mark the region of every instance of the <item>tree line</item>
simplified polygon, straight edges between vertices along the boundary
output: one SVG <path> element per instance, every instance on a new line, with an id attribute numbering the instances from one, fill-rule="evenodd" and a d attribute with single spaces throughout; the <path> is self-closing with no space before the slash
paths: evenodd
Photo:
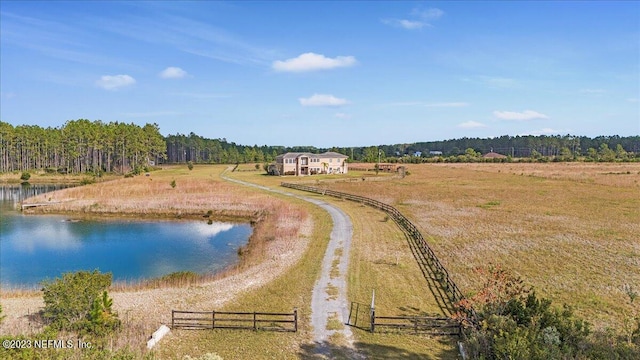
<path id="1" fill-rule="evenodd" d="M 64 126 L 43 128 L 37 125 L 20 125 L 15 127 L 8 123 L 0 121 L 0 172 L 43 170 L 49 172 L 76 173 L 91 173 L 98 175 L 104 172 L 121 172 L 138 171 L 154 161 L 158 162 L 166 157 L 166 144 L 157 124 L 147 124 L 142 127 L 132 123 L 92 121 L 84 119 L 66 121 Z"/>
<path id="2" fill-rule="evenodd" d="M 367 147 L 356 150 L 354 159 L 369 162 L 377 162 L 379 151 L 388 162 L 424 162 L 439 161 L 458 162 L 477 161 L 479 157 L 490 152 L 494 152 L 511 158 L 530 159 L 540 161 L 577 161 L 581 160 L 592 161 L 640 160 L 640 136 L 600 136 L 593 138 L 584 136 L 558 135 L 551 136 L 543 135 L 536 136 L 532 135 L 512 136 L 505 135 L 500 137 L 488 138 L 463 138 L 440 141 L 422 142 L 407 144 L 383 145 L 375 147 Z"/>
<path id="3" fill-rule="evenodd" d="M 374 163 L 379 162 L 424 162 L 439 161 L 464 162 L 478 161 L 484 153 L 495 152 L 513 158 L 524 158 L 540 161 L 552 160 L 569 161 L 585 160 L 592 161 L 640 160 L 640 136 L 621 137 L 617 136 L 601 136 L 593 138 L 567 135 L 547 136 L 504 136 L 493 138 L 465 138 L 440 141 L 360 147 L 342 147 L 320 148 L 309 146 L 286 147 L 282 146 L 246 146 L 228 142 L 224 139 L 208 139 L 192 133 L 188 135 L 169 135 L 167 139 L 167 163 L 182 163 L 190 161 L 194 163 L 236 163 L 273 162 L 276 156 L 288 152 L 303 152 L 320 153 L 328 151 L 336 152 L 349 156 L 349 161 Z"/>
<path id="4" fill-rule="evenodd" d="M 22 125 L 16 126 L 0 121 L 0 172 L 43 170 L 52 172 L 100 174 L 104 172 L 128 173 L 141 171 L 146 167 L 156 164 L 188 163 L 203 164 L 269 163 L 274 161 L 277 155 L 289 152 L 304 152 L 319 153 L 331 151 L 349 156 L 349 161 L 374 163 L 381 162 L 419 163 L 424 162 L 468 162 L 485 161 L 481 155 L 491 152 L 502 154 L 509 158 L 490 161 L 509 161 L 517 158 L 524 161 L 640 161 L 640 136 L 600 136 L 593 138 L 582 136 L 562 135 L 548 136 L 544 135 L 506 136 L 491 138 L 464 138 L 439 141 L 374 146 L 318 148 L 313 146 L 297 146 L 293 147 L 258 145 L 249 146 L 228 142 L 225 138 L 211 139 L 193 133 L 162 136 L 158 124 L 146 124 L 142 126 L 120 122 L 105 122 L 80 119 L 66 122 L 62 127 L 46 128 L 35 125 Z"/>

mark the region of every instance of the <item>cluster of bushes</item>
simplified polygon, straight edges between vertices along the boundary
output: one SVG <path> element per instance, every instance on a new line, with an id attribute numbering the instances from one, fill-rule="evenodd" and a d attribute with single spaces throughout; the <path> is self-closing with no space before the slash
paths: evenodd
<path id="1" fill-rule="evenodd" d="M 487 270 L 481 270 L 487 279 L 482 290 L 473 296 L 458 303 L 461 309 L 458 317 L 463 321 L 466 336 L 463 347 L 468 359 L 640 359 L 640 316 L 634 314 L 630 319 L 634 325 L 628 329 L 626 334 L 618 334 L 611 332 L 593 332 L 587 322 L 575 316 L 571 308 L 566 305 L 560 309 L 553 307 L 550 300 L 538 297 L 532 289 L 526 286 L 520 278 L 499 267 L 492 267 Z M 468 315 L 472 308 L 475 313 L 475 317 Z M 634 297 L 630 295 L 632 303 Z"/>

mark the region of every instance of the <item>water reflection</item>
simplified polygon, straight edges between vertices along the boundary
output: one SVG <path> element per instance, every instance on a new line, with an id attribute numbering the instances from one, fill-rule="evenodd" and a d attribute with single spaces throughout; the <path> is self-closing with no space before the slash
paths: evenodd
<path id="1" fill-rule="evenodd" d="M 49 184 L 44 184 L 32 185 L 28 183 L 25 183 L 20 185 L 14 185 L 0 186 L 0 201 L 2 201 L 4 206 L 11 205 L 11 208 L 16 208 L 20 202 L 27 198 L 39 195 L 45 193 L 69 187 L 69 185 Z"/>
<path id="2" fill-rule="evenodd" d="M 26 188 L 16 187 L 0 187 L 0 208 L 2 212 L 0 222 L 0 283 L 4 286 L 32 286 L 47 278 L 58 277 L 62 272 L 97 269 L 113 272 L 115 280 L 135 280 L 161 276 L 174 271 L 192 271 L 200 273 L 212 273 L 238 261 L 237 248 L 246 244 L 252 228 L 247 224 L 236 224 L 215 222 L 208 224 L 203 221 L 192 221 L 174 222 L 170 221 L 92 220 L 71 221 L 67 215 L 24 215 L 15 209 L 15 205 L 27 197 L 57 189 L 53 186 L 42 187 L 38 185 Z"/>

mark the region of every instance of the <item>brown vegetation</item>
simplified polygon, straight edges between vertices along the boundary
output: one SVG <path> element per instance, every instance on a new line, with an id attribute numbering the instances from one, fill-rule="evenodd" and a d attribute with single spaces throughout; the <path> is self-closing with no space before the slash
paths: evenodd
<path id="1" fill-rule="evenodd" d="M 640 274 L 640 246 L 637 235 L 640 231 L 640 199 L 638 192 L 640 177 L 640 164 L 486 164 L 408 165 L 411 175 L 404 179 L 372 183 L 337 183 L 327 185 L 332 189 L 371 197 L 394 205 L 418 226 L 463 291 L 471 295 L 480 288 L 474 269 L 489 263 L 501 264 L 520 275 L 544 296 L 553 299 L 555 303 L 566 303 L 575 307 L 578 314 L 601 328 L 622 326 L 624 314 L 631 312 L 623 290 L 624 284 L 637 284 Z"/>

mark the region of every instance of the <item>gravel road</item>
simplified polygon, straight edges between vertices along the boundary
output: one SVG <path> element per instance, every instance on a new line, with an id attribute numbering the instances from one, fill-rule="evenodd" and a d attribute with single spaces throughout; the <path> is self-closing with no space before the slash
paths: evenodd
<path id="1" fill-rule="evenodd" d="M 331 343 L 330 337 L 336 333 L 346 342 L 346 346 L 351 349 L 350 358 L 360 358 L 353 346 L 353 336 L 350 328 L 346 325 L 348 318 L 348 305 L 346 293 L 346 280 L 351 240 L 353 231 L 351 222 L 347 214 L 337 207 L 328 203 L 314 198 L 293 194 L 289 192 L 270 188 L 222 176 L 227 180 L 232 182 L 294 197 L 310 202 L 324 209 L 331 215 L 333 226 L 328 246 L 323 260 L 321 274 L 313 289 L 311 305 L 312 312 L 311 316 L 314 341 L 316 345 L 316 355 L 320 358 L 331 358 L 331 345 L 341 345 Z M 334 331 L 326 329 L 328 323 Z M 334 270 L 332 275 L 332 268 L 337 266 L 338 272 Z M 338 327 L 338 322 L 342 325 Z"/>

